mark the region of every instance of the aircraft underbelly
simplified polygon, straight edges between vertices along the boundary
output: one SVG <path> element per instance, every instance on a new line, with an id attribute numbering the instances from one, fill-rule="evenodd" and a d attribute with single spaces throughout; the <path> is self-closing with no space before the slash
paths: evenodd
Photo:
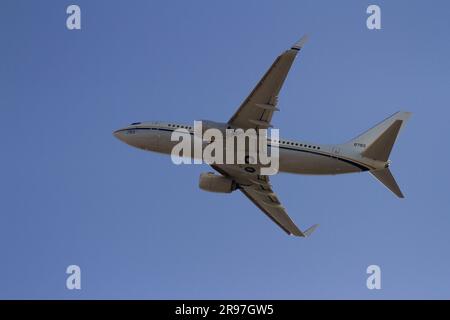
<path id="1" fill-rule="evenodd" d="M 323 174 L 338 174 L 354 172 L 361 172 L 360 168 L 348 162 L 337 159 L 326 154 L 321 154 L 305 151 L 280 150 L 280 171 L 285 172 L 303 174 L 314 174 L 318 175 Z"/>
<path id="2" fill-rule="evenodd" d="M 302 150 L 300 149 L 295 150 L 280 148 L 279 151 L 279 171 L 284 172 L 302 174 L 323 175 L 332 174 L 339 174 L 355 172 L 359 172 L 362 170 L 356 165 L 352 164 L 352 162 L 333 157 L 326 153 L 317 151 Z M 171 132 L 160 132 L 159 134 L 155 134 L 155 132 L 150 132 L 147 141 L 147 145 L 145 149 L 152 151 L 168 154 L 171 154 L 174 146 L 180 142 L 178 141 L 171 141 Z M 194 156 L 194 151 L 192 147 L 191 152 L 191 157 Z"/>
<path id="3" fill-rule="evenodd" d="M 139 145 L 139 147 L 145 150 L 157 152 L 160 152 L 160 144 L 161 146 L 160 140 L 160 136 L 159 131 L 155 130 L 146 130 L 146 131 L 142 133 L 141 141 Z"/>

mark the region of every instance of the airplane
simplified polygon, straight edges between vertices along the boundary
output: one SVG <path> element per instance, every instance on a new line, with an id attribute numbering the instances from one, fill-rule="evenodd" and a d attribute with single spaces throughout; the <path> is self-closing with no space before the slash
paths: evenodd
<path id="1" fill-rule="evenodd" d="M 368 171 L 398 197 L 403 198 L 404 196 L 389 169 L 390 163 L 389 156 L 398 135 L 410 116 L 411 112 L 397 112 L 372 128 L 346 143 L 332 145 L 282 139 L 278 140 L 279 154 L 279 171 L 297 174 L 322 175 L 333 175 Z M 276 224 L 289 235 L 307 237 L 316 229 L 317 224 L 302 232 L 291 219 L 273 189 L 268 176 L 251 169 L 245 164 L 212 164 L 211 166 L 217 173 L 211 172 L 201 173 L 198 187 L 209 192 L 229 193 L 239 190 Z M 221 129 L 227 128 L 256 129 L 266 129 L 272 127 L 271 123 L 274 112 L 279 111 L 277 105 L 279 93 L 295 58 L 308 38 L 304 36 L 291 47 L 276 58 L 274 62 L 228 122 L 202 121 L 209 127 Z M 170 139 L 173 131 L 181 128 L 186 130 L 193 136 L 194 128 L 190 125 L 172 122 L 150 121 L 152 122 L 136 122 L 113 133 L 115 137 L 131 146 L 145 150 L 167 154 L 171 154 L 172 149 L 177 142 Z"/>

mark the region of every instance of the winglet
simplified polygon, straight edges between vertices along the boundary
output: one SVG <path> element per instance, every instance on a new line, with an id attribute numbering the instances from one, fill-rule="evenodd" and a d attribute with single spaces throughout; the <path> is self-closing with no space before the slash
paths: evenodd
<path id="1" fill-rule="evenodd" d="M 314 231 L 318 226 L 318 224 L 315 224 L 309 228 L 305 231 L 303 232 L 304 236 L 305 237 L 309 237 Z"/>
<path id="2" fill-rule="evenodd" d="M 296 42 L 291 48 L 291 49 L 296 50 L 300 50 L 304 45 L 307 41 L 308 40 L 308 36 L 306 35 L 304 35 L 301 39 Z"/>

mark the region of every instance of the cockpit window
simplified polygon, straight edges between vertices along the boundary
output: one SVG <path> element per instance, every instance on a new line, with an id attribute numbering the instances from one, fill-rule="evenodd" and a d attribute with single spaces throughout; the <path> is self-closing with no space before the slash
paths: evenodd
<path id="1" fill-rule="evenodd" d="M 133 122 L 135 123 L 131 123 L 131 125 L 138 125 L 142 123 L 140 122 Z"/>

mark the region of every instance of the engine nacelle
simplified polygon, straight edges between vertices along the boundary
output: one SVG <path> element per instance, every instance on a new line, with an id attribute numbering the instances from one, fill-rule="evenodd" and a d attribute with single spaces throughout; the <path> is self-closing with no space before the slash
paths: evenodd
<path id="1" fill-rule="evenodd" d="M 199 188 L 206 191 L 220 193 L 230 193 L 236 189 L 236 184 L 233 180 L 223 176 L 210 172 L 200 173 L 199 184 Z"/>

